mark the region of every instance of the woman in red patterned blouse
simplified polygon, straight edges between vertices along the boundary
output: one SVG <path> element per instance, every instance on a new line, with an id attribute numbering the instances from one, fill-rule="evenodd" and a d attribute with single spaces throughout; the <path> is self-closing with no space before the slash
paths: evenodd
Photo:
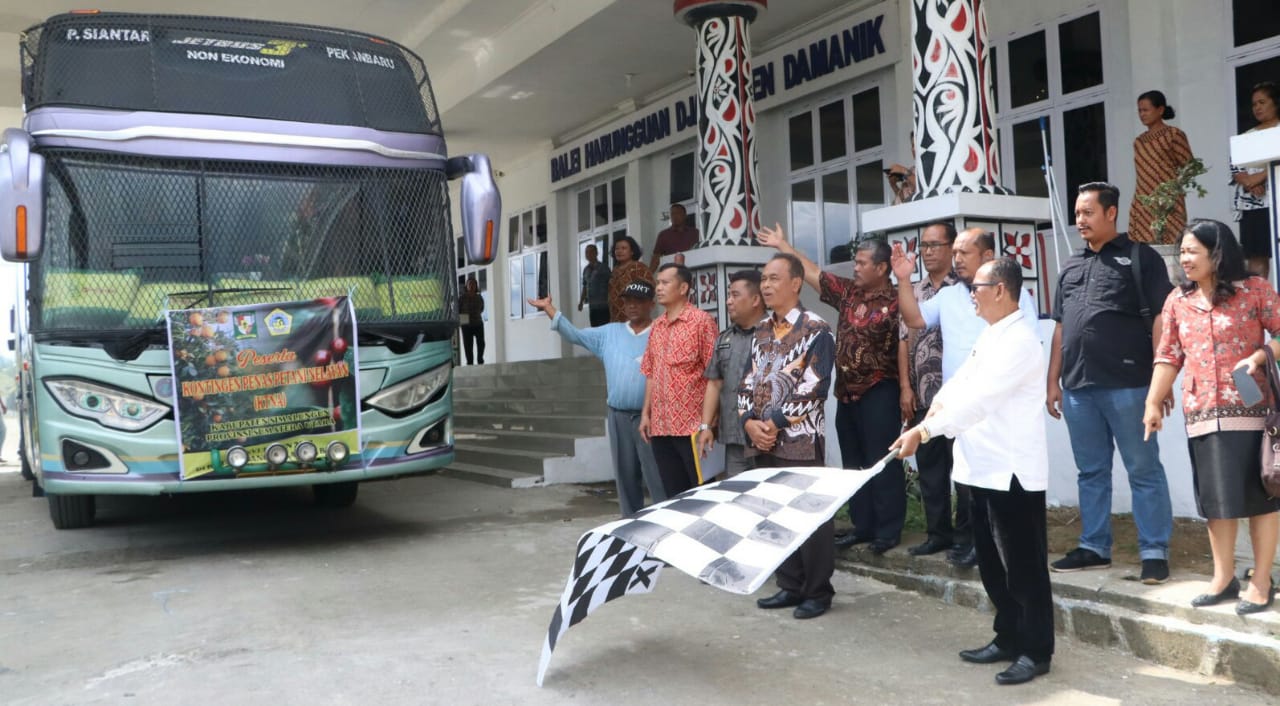
<path id="1" fill-rule="evenodd" d="M 1198 512 L 1207 519 L 1215 570 L 1209 592 L 1193 599 L 1192 606 L 1201 607 L 1240 597 L 1236 612 L 1242 615 L 1266 609 L 1274 601 L 1270 573 L 1280 533 L 1280 499 L 1268 497 L 1260 479 L 1260 447 L 1265 415 L 1274 403 L 1266 389 L 1262 403 L 1245 407 L 1231 377 L 1233 369 L 1248 365 L 1256 380 L 1261 380 L 1255 364 L 1245 360 L 1267 343 L 1266 332 L 1280 333 L 1280 297 L 1265 279 L 1247 275 L 1242 250 L 1228 226 L 1217 221 L 1203 220 L 1190 223 L 1181 243 L 1180 262 L 1189 282 L 1170 293 L 1162 312 L 1163 325 L 1144 417 L 1148 434 L 1162 428 L 1162 402 L 1168 395 L 1180 368 L 1184 371 L 1183 402 Z M 1239 517 L 1248 517 L 1255 562 L 1255 574 L 1243 588 L 1234 575 L 1234 550 Z"/>

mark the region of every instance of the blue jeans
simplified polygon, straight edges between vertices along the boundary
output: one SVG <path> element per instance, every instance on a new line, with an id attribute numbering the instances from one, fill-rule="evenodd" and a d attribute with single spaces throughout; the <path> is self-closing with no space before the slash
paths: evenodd
<path id="1" fill-rule="evenodd" d="M 1082 528 L 1079 546 L 1109 559 L 1113 542 L 1110 522 L 1112 491 L 1112 462 L 1114 450 L 1118 447 L 1128 475 L 1141 559 L 1167 559 L 1172 525 L 1171 503 L 1166 476 L 1159 458 L 1158 440 L 1155 436 L 1145 443 L 1143 418 L 1147 388 L 1087 388 L 1064 390 L 1062 412 L 1067 425 L 1074 458 L 1078 469 L 1078 487 Z"/>

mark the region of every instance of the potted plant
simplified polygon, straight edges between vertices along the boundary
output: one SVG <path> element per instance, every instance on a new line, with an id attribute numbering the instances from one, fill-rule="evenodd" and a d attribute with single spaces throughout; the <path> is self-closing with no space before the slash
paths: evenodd
<path id="1" fill-rule="evenodd" d="M 1152 213 L 1151 229 L 1154 239 L 1152 245 L 1164 258 L 1172 279 L 1176 280 L 1182 276 L 1181 268 L 1177 266 L 1180 233 L 1166 232 L 1167 221 L 1187 193 L 1194 190 L 1198 198 L 1203 198 L 1208 192 L 1196 179 L 1208 171 L 1204 163 L 1199 157 L 1193 157 L 1180 167 L 1174 177 L 1161 183 L 1149 194 L 1139 194 L 1136 199 Z"/>

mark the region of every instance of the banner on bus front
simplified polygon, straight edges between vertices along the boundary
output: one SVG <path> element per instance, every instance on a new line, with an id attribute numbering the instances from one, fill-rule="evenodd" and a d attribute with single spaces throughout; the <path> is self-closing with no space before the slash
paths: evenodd
<path id="1" fill-rule="evenodd" d="M 182 480 L 325 471 L 361 464 L 358 405 L 359 395 L 355 317 L 348 296 L 302 301 L 166 311 L 168 326 Z"/>

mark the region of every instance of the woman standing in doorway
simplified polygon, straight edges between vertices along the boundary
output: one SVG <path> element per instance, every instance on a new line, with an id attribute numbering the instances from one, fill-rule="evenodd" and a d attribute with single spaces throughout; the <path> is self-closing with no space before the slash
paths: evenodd
<path id="1" fill-rule="evenodd" d="M 1271 247 L 1270 219 L 1266 170 L 1260 167 L 1247 169 L 1231 165 L 1232 183 L 1235 189 L 1233 206 L 1239 223 L 1240 241 L 1250 272 L 1264 277 L 1268 275 Z M 1280 125 L 1280 90 L 1275 83 L 1268 81 L 1255 85 L 1251 93 L 1252 114 L 1258 124 L 1246 132 L 1246 134 Z"/>
<path id="2" fill-rule="evenodd" d="M 610 277 L 609 296 L 610 317 L 612 322 L 626 322 L 627 318 L 623 307 L 622 292 L 634 281 L 644 281 L 653 286 L 654 280 L 650 269 L 641 261 L 642 251 L 639 245 L 632 237 L 623 235 L 616 238 L 613 247 L 613 253 L 615 264 Z"/>
<path id="3" fill-rule="evenodd" d="M 1270 575 L 1280 531 L 1280 499 L 1269 498 L 1260 478 L 1262 437 L 1266 416 L 1273 402 L 1265 387 L 1262 402 L 1245 407 L 1232 377 L 1234 369 L 1247 366 L 1257 382 L 1261 346 L 1267 345 L 1267 333 L 1280 331 L 1280 297 L 1265 279 L 1248 276 L 1239 245 L 1227 225 L 1216 221 L 1202 220 L 1191 223 L 1182 240 L 1179 260 L 1188 281 L 1170 293 L 1161 312 L 1162 330 L 1143 418 L 1148 435 L 1162 428 L 1164 402 L 1180 369 L 1183 373 L 1183 404 L 1197 510 L 1207 520 L 1214 570 L 1208 592 L 1192 599 L 1192 607 L 1204 607 L 1239 598 L 1235 611 L 1242 616 L 1269 608 L 1275 598 Z M 1234 547 L 1240 518 L 1248 518 L 1256 572 L 1244 584 L 1234 576 Z"/>
<path id="4" fill-rule="evenodd" d="M 1153 233 L 1152 228 L 1153 214 L 1138 198 L 1142 195 L 1151 195 L 1161 183 L 1175 179 L 1180 168 L 1192 159 L 1192 152 L 1184 131 L 1163 122 L 1175 118 L 1175 111 L 1167 102 L 1163 92 L 1152 90 L 1138 96 L 1137 107 L 1139 120 L 1147 129 L 1134 140 L 1134 160 L 1136 175 L 1135 195 L 1129 214 L 1129 237 L 1135 242 L 1169 242 L 1180 236 L 1186 224 L 1185 197 L 1180 195 L 1173 211 L 1166 219 L 1162 233 Z"/>

